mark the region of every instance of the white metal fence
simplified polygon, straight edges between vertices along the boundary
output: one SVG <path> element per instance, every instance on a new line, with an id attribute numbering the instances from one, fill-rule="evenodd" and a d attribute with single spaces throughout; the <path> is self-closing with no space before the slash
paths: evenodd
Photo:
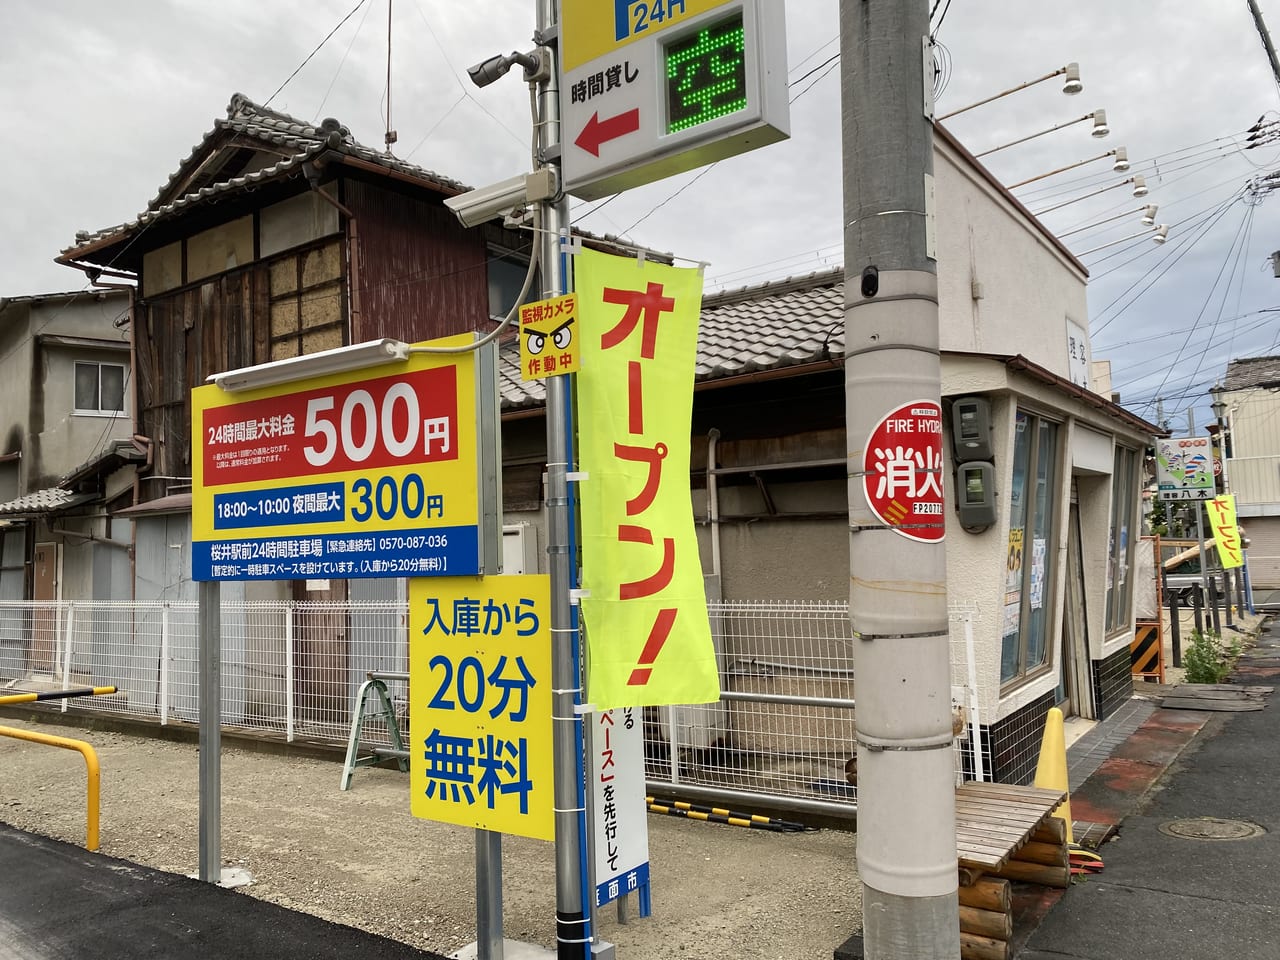
<path id="1" fill-rule="evenodd" d="M 646 772 L 650 782 L 694 793 L 746 794 L 831 810 L 853 806 L 857 788 L 847 780 L 846 764 L 854 755 L 854 690 L 850 628 L 846 603 L 736 603 L 709 605 L 724 694 L 718 702 L 706 705 L 652 708 L 645 710 Z M 404 603 L 248 602 L 222 605 L 222 714 L 226 728 L 340 744 L 347 742 L 355 694 L 368 673 L 408 671 L 408 609 Z M 198 722 L 197 604 L 189 603 L 66 602 L 48 603 L 0 601 L 0 689 L 40 690 L 115 685 L 116 695 L 76 699 L 75 708 L 157 720 Z M 972 705 L 973 686 L 964 683 L 966 645 L 953 642 L 954 700 Z M 407 738 L 408 684 L 392 679 L 387 683 L 403 735 Z M 387 726 L 372 716 L 364 725 L 364 740 L 373 746 L 391 743 Z M 957 772 L 964 766 L 963 750 L 957 748 Z"/>

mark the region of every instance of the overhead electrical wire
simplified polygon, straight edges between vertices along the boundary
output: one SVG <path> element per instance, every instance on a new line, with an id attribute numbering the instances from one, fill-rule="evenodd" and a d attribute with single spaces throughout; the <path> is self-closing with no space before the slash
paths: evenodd
<path id="1" fill-rule="evenodd" d="M 339 22 L 304 59 L 301 63 L 271 95 L 262 106 L 269 106 L 272 101 L 298 74 L 329 40 L 368 0 L 359 0 L 355 7 L 345 16 Z"/>
<path id="2" fill-rule="evenodd" d="M 1151 277 L 1151 283 L 1120 309 L 1127 309 L 1162 276 L 1212 228 L 1231 207 L 1238 197 L 1233 197 L 1221 204 L 1201 222 L 1192 227 L 1190 231 L 1185 231 L 1177 235 L 1175 240 L 1162 246 L 1161 251 L 1168 262 L 1153 278 L 1156 268 L 1152 267 L 1119 295 L 1094 315 L 1091 324 L 1103 318 L 1114 307 L 1145 280 Z M 1112 317 L 1093 331 L 1093 335 L 1099 334 L 1116 318 Z M 1171 256 L 1174 250 L 1178 251 L 1177 256 Z"/>
<path id="3" fill-rule="evenodd" d="M 1228 263 L 1232 261 L 1233 253 L 1238 258 L 1239 254 L 1236 250 L 1236 244 L 1245 229 L 1243 219 L 1240 227 L 1209 290 L 1196 318 L 1197 325 L 1211 301 Z M 1188 333 L 1177 356 L 1167 369 L 1160 385 L 1156 390 L 1157 395 L 1161 392 L 1167 384 L 1182 355 L 1194 334 L 1194 330 Z M 1148 403 L 1143 409 L 1148 409 L 1152 405 Z M 1196 374 L 1200 368 L 1197 363 Z"/>
<path id="4" fill-rule="evenodd" d="M 1195 366 L 1187 378 L 1189 382 L 1195 380 L 1202 368 L 1208 347 L 1212 343 L 1222 321 L 1223 312 L 1230 293 L 1231 284 L 1237 270 L 1242 268 L 1245 257 L 1246 244 L 1256 207 L 1246 206 L 1244 219 L 1226 256 L 1232 258 L 1231 271 L 1223 288 L 1222 299 L 1218 306 L 1218 312 L 1208 331 L 1204 350 L 1198 352 Z M 1205 307 L 1212 300 L 1217 284 L 1217 279 L 1206 297 Z M 1170 373 L 1182 357 L 1178 356 L 1170 368 Z M 1193 334 L 1188 333 L 1188 343 Z M 1201 318 L 1198 314 L 1196 322 Z"/>

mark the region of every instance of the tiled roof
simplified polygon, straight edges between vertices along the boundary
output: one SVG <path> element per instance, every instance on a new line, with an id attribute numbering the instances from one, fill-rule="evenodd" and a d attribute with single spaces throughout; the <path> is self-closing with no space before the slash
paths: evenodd
<path id="1" fill-rule="evenodd" d="M 43 489 L 5 503 L 0 503 L 0 516 L 9 517 L 38 517 L 62 512 L 99 498 L 97 493 L 75 493 L 60 486 Z"/>
<path id="2" fill-rule="evenodd" d="M 1253 388 L 1280 387 L 1280 355 L 1233 360 L 1228 364 L 1224 385 L 1226 390 L 1241 390 Z"/>
<path id="3" fill-rule="evenodd" d="M 226 118 L 217 119 L 214 127 L 192 150 L 145 210 L 134 220 L 98 231 L 77 233 L 75 244 L 62 252 L 64 257 L 73 256 L 76 250 L 153 223 L 196 204 L 269 181 L 297 175 L 305 162 L 327 151 L 379 166 L 450 194 L 467 190 L 463 184 L 356 142 L 348 129 L 332 119 L 326 120 L 319 127 L 257 104 L 237 92 L 228 106 Z M 192 165 L 215 138 L 223 137 L 228 133 L 261 142 L 264 148 L 288 154 L 274 164 L 247 174 L 207 183 L 181 196 L 169 198 L 175 186 L 191 174 Z"/>
<path id="4" fill-rule="evenodd" d="M 739 375 L 842 358 L 844 345 L 843 302 L 843 273 L 838 269 L 710 295 L 703 300 L 698 339 L 695 381 L 712 381 Z M 504 410 L 540 406 L 545 402 L 545 388 L 541 381 L 520 381 L 518 343 L 513 340 L 500 349 L 500 393 Z"/>

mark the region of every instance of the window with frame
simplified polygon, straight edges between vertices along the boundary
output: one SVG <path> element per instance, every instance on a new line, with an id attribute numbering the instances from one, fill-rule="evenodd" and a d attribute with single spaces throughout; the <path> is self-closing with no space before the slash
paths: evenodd
<path id="1" fill-rule="evenodd" d="M 528 258 L 527 254 L 490 248 L 487 269 L 489 308 L 490 317 L 503 318 L 514 306 L 522 288 L 528 271 Z M 535 272 L 535 278 L 528 295 L 523 302 L 528 303 L 536 300 L 540 289 L 539 275 Z"/>
<path id="2" fill-rule="evenodd" d="M 81 414 L 113 415 L 124 412 L 124 391 L 126 366 L 120 364 L 99 362 L 76 361 L 74 365 L 74 412 Z"/>
<path id="3" fill-rule="evenodd" d="M 1106 580 L 1105 631 L 1108 636 L 1127 629 L 1130 625 L 1133 596 L 1132 570 L 1133 566 L 1135 505 L 1138 493 L 1138 451 L 1117 446 L 1114 455 L 1112 482 L 1108 558 Z"/>
<path id="4" fill-rule="evenodd" d="M 1018 410 L 1016 416 L 1012 479 L 1009 496 L 1010 516 L 1002 633 L 1001 682 L 1003 686 L 1047 667 L 1056 575 L 1056 518 L 1059 512 L 1059 425 L 1032 413 Z"/>

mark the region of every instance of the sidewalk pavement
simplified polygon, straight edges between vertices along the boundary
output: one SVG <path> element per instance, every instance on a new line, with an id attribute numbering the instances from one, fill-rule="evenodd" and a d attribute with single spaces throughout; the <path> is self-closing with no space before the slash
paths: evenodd
<path id="1" fill-rule="evenodd" d="M 1077 842 L 1111 837 L 1099 847 L 1106 869 L 1070 886 L 1036 925 L 1021 918 L 1031 929 L 1014 942 L 1020 960 L 1158 960 L 1228 956 L 1236 960 L 1274 960 L 1280 951 L 1280 803 L 1277 799 L 1276 771 L 1280 769 L 1280 689 L 1256 712 L 1212 712 L 1166 709 L 1138 700 L 1130 701 L 1122 725 L 1133 729 L 1120 743 L 1090 742 L 1088 734 L 1068 753 L 1072 811 Z M 1280 624 L 1273 622 L 1238 662 L 1232 679 L 1238 684 L 1280 686 Z M 1122 734 L 1116 728 L 1098 736 L 1113 740 Z"/>

